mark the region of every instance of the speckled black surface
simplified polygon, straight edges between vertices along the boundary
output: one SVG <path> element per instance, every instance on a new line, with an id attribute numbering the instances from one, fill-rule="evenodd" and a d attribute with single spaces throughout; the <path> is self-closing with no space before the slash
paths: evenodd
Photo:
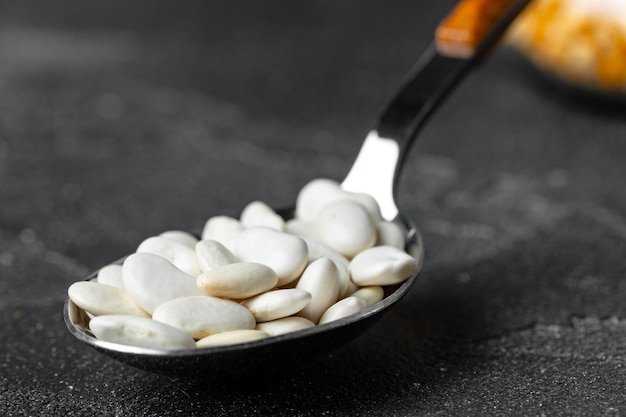
<path id="1" fill-rule="evenodd" d="M 626 118 L 624 104 L 599 102 L 556 86 L 541 78 L 513 52 L 500 50 L 462 85 L 427 126 L 410 156 L 400 187 L 400 204 L 421 227 L 427 251 L 424 274 L 409 296 L 368 333 L 328 356 L 293 365 L 288 373 L 260 375 L 234 383 L 170 378 L 138 371 L 115 362 L 74 340 L 63 324 L 62 309 L 67 287 L 93 270 L 133 250 L 144 237 L 172 228 L 195 229 L 214 213 L 236 215 L 247 202 L 258 198 L 278 207 L 290 204 L 301 185 L 316 177 L 343 178 L 375 116 L 430 39 L 433 28 L 453 2 L 394 2 L 269 1 L 259 2 L 82 2 L 4 1 L 0 6 L 0 416 L 382 415 L 411 416 L 483 415 L 614 416 L 626 414 Z"/>

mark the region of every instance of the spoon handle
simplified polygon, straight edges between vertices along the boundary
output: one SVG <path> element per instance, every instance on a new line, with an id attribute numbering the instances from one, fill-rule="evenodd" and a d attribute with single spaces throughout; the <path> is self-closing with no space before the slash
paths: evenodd
<path id="1" fill-rule="evenodd" d="M 435 32 L 435 42 L 437 50 L 441 55 L 456 58 L 471 58 L 479 51 L 482 43 L 492 34 L 499 37 L 513 19 L 529 0 L 524 1 L 514 0 L 461 0 L 438 26 Z"/>
<path id="2" fill-rule="evenodd" d="M 342 183 L 342 187 L 348 191 L 368 193 L 376 199 L 386 220 L 394 220 L 399 214 L 394 198 L 397 180 L 405 158 L 420 128 L 427 120 L 434 110 L 470 69 L 489 55 L 509 25 L 530 0 L 461 0 L 447 18 L 443 20 L 436 31 L 434 43 L 420 58 L 408 75 L 406 80 L 379 117 L 376 125 L 368 134 L 351 169 Z"/>
<path id="3" fill-rule="evenodd" d="M 419 60 L 410 72 L 404 84 L 392 99 L 379 119 L 378 132 L 386 136 L 385 131 L 393 132 L 391 137 L 397 140 L 412 142 L 415 131 L 427 118 L 430 112 L 463 77 L 475 65 L 485 60 L 494 49 L 510 24 L 521 11 L 532 0 L 460 0 L 448 15 L 438 26 L 435 32 L 435 41 Z"/>

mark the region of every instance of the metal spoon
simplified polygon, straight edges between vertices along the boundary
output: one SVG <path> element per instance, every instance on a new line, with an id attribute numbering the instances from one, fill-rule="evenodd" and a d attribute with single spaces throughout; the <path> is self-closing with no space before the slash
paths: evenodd
<path id="1" fill-rule="evenodd" d="M 402 284 L 387 289 L 385 298 L 380 302 L 352 316 L 308 329 L 251 342 L 227 346 L 174 351 L 150 349 L 121 345 L 96 339 L 89 331 L 87 314 L 67 299 L 64 309 L 64 319 L 71 333 L 82 342 L 120 362 L 143 370 L 174 376 L 207 377 L 224 377 L 276 368 L 281 364 L 294 364 L 331 351 L 361 334 L 407 294 L 415 282 L 423 261 L 423 245 L 419 231 L 397 208 L 394 197 L 398 177 L 406 155 L 419 129 L 434 109 L 468 70 L 487 56 L 509 24 L 530 0 L 461 0 L 452 12 L 437 28 L 436 41 L 423 55 L 409 74 L 407 81 L 391 101 L 365 140 L 354 164 L 342 184 L 343 188 L 349 191 L 369 193 L 378 201 L 384 219 L 400 223 L 407 231 L 407 251 L 415 256 L 419 264 L 418 272 Z M 278 211 L 286 218 L 291 218 L 293 209 Z M 91 280 L 97 276 L 95 272 L 84 279 Z"/>

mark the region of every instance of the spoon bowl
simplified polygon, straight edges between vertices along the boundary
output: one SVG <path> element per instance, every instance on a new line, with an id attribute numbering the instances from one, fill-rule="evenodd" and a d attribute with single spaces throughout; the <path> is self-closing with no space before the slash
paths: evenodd
<path id="1" fill-rule="evenodd" d="M 407 234 L 408 250 L 419 262 L 418 272 L 403 283 L 385 288 L 385 297 L 382 301 L 351 316 L 311 328 L 254 341 L 232 345 L 181 350 L 157 350 L 116 344 L 97 339 L 89 332 L 89 316 L 69 299 L 65 302 L 64 313 L 65 323 L 74 336 L 97 351 L 127 365 L 147 371 L 166 375 L 199 378 L 230 378 L 248 374 L 254 374 L 270 369 L 274 371 L 283 366 L 293 366 L 330 352 L 360 335 L 375 323 L 395 304 L 408 293 L 416 280 L 423 261 L 423 249 L 421 237 L 416 228 L 411 228 Z M 96 278 L 97 271 L 87 276 L 86 281 Z M 121 265 L 124 258 L 114 262 Z"/>
<path id="2" fill-rule="evenodd" d="M 435 44 L 425 52 L 366 138 L 353 165 L 341 185 L 346 191 L 367 193 L 376 199 L 380 207 L 382 218 L 399 224 L 406 232 L 406 250 L 418 260 L 415 274 L 402 283 L 386 288 L 383 300 L 351 316 L 310 328 L 254 341 L 226 346 L 176 350 L 160 350 L 128 346 L 99 340 L 89 330 L 89 316 L 68 299 L 64 307 L 64 320 L 71 333 L 78 339 L 98 351 L 132 367 L 167 375 L 203 378 L 230 377 L 302 363 L 313 357 L 327 353 L 360 335 L 376 322 L 408 293 L 416 281 L 423 263 L 424 253 L 422 239 L 417 227 L 400 212 L 395 201 L 396 186 L 403 163 L 417 132 L 435 108 L 472 67 L 486 57 L 509 24 L 529 0 L 462 0 L 438 28 Z M 277 211 L 286 219 L 293 218 L 293 209 Z M 95 271 L 84 279 L 92 281 L 98 275 Z M 114 263 L 122 264 L 124 258 Z"/>

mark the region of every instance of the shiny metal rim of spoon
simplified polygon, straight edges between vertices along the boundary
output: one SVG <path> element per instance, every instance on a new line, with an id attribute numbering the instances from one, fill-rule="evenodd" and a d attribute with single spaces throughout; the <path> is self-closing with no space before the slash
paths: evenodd
<path id="1" fill-rule="evenodd" d="M 329 352 L 361 334 L 408 293 L 415 282 L 422 266 L 424 254 L 422 240 L 418 229 L 399 212 L 394 197 L 401 168 L 419 129 L 435 109 L 472 66 L 485 58 L 509 24 L 530 0 L 497 0 L 509 8 L 487 23 L 489 29 L 470 56 L 444 56 L 434 44 L 423 55 L 408 75 L 407 80 L 390 102 L 366 138 L 350 171 L 341 186 L 348 191 L 369 193 L 379 202 L 383 218 L 400 224 L 407 229 L 407 251 L 417 258 L 419 267 L 416 274 L 403 283 L 388 289 L 382 301 L 356 314 L 336 321 L 311 328 L 255 341 L 227 346 L 181 350 L 158 350 L 127 346 L 98 340 L 88 331 L 88 316 L 68 299 L 64 307 L 64 320 L 71 333 L 78 339 L 100 352 L 128 365 L 148 371 L 175 376 L 208 377 L 229 377 L 264 370 L 291 367 L 314 356 Z M 89 280 L 96 278 L 95 272 L 84 279 Z M 461 0 L 470 3 L 474 0 Z"/>

